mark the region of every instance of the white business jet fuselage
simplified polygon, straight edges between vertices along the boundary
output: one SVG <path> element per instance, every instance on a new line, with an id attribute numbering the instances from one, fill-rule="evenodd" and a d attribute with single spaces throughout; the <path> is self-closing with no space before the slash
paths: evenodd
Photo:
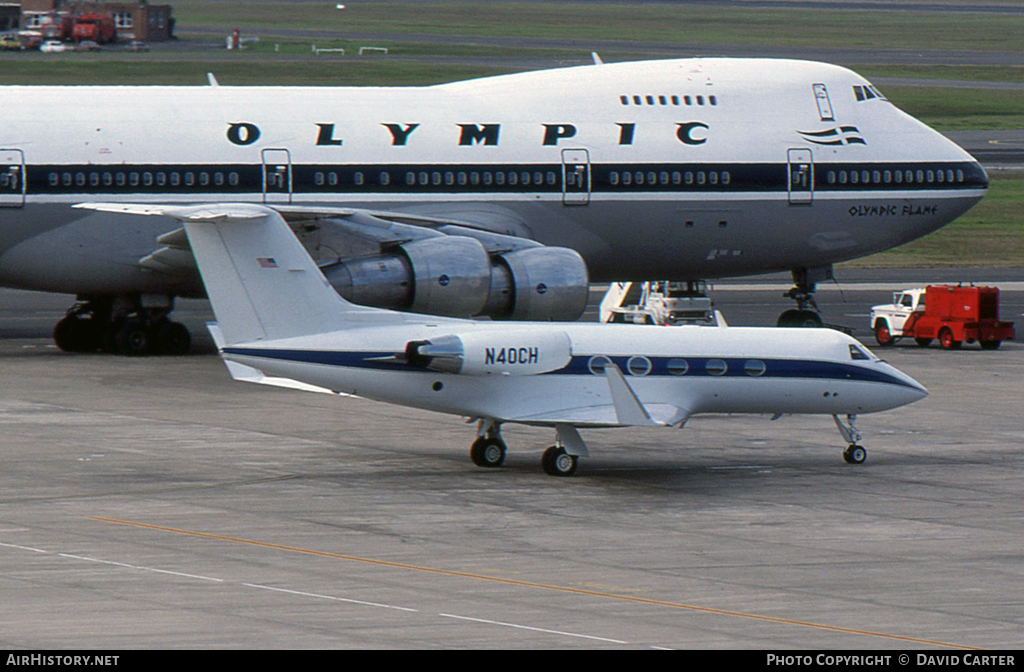
<path id="1" fill-rule="evenodd" d="M 187 244 L 173 219 L 125 217 L 70 209 L 77 202 L 100 200 L 143 203 L 251 202 L 275 208 L 285 216 L 321 265 L 333 264 L 332 284 L 356 302 L 440 314 L 544 319 L 574 317 L 586 302 L 586 281 L 713 278 L 792 269 L 803 298 L 813 289 L 814 270 L 901 244 L 948 224 L 982 197 L 988 182 L 983 170 L 969 154 L 889 103 L 863 78 L 844 68 L 813 62 L 749 59 L 695 59 L 605 64 L 509 75 L 421 88 L 193 87 L 0 87 L 0 283 L 7 286 L 75 293 L 87 298 L 203 294 Z"/>
<path id="2" fill-rule="evenodd" d="M 261 206 L 222 203 L 195 207 L 95 204 L 83 206 L 108 213 L 171 215 L 183 222 L 219 323 L 213 333 L 234 377 L 249 381 L 294 386 L 299 384 L 477 419 L 480 425 L 471 455 L 478 466 L 499 467 L 506 454 L 499 427 L 506 422 L 555 427 L 558 443 L 544 453 L 544 470 L 556 476 L 574 473 L 578 458 L 589 454 L 578 427 L 682 426 L 691 416 L 704 413 L 831 414 L 850 445 L 844 454 L 848 462 L 862 462 L 866 455 L 852 422 L 855 415 L 889 409 L 921 399 L 928 393 L 920 384 L 874 356 L 854 339 L 831 329 L 789 329 L 680 326 L 672 329 L 631 325 L 531 322 L 514 325 L 419 315 L 357 306 L 339 297 L 277 211 Z"/>

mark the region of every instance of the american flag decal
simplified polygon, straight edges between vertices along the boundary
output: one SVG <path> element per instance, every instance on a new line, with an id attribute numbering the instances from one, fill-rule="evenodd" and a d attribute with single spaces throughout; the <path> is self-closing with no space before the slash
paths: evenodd
<path id="1" fill-rule="evenodd" d="M 261 268 L 277 268 L 278 266 L 276 260 L 273 258 L 257 258 L 257 262 Z"/>

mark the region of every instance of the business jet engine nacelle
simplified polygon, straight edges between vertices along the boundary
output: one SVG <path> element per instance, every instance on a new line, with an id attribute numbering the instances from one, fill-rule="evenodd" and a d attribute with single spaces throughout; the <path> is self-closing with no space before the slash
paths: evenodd
<path id="1" fill-rule="evenodd" d="M 588 272 L 582 257 L 574 250 L 558 247 L 532 247 L 491 255 L 479 240 L 466 236 L 438 236 L 414 240 L 397 246 L 393 251 L 365 257 L 342 260 L 320 269 L 342 297 L 356 304 L 428 314 L 457 317 L 487 316 L 497 319 L 573 321 L 582 314 L 588 299 Z"/>
<path id="2" fill-rule="evenodd" d="M 428 340 L 408 342 L 405 351 L 406 361 L 412 366 L 440 372 L 468 375 L 486 375 L 495 374 L 521 376 L 543 374 L 563 368 L 571 361 L 571 344 L 568 335 L 562 331 L 506 330 L 471 332 L 460 335 L 448 335 Z"/>

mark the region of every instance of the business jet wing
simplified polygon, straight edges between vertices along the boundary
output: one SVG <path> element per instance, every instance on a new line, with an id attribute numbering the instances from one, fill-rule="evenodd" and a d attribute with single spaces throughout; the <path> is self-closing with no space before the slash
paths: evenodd
<path id="1" fill-rule="evenodd" d="M 541 414 L 517 416 L 506 421 L 539 426 L 554 426 L 560 424 L 567 424 L 579 427 L 621 427 L 624 423 L 620 422 L 616 407 L 612 404 L 597 405 L 564 409 Z M 647 423 L 637 423 L 637 426 L 666 426 L 681 427 L 691 415 L 690 410 L 678 406 L 663 404 L 652 404 L 646 406 L 651 422 Z"/>
<path id="2" fill-rule="evenodd" d="M 611 403 L 603 403 L 562 409 L 540 414 L 516 417 L 511 420 L 528 424 L 557 425 L 562 424 L 576 426 L 605 427 L 616 426 L 667 426 L 682 427 L 693 412 L 690 408 L 669 404 L 643 404 L 619 368 L 613 362 L 605 366 L 605 375 L 608 385 Z"/>

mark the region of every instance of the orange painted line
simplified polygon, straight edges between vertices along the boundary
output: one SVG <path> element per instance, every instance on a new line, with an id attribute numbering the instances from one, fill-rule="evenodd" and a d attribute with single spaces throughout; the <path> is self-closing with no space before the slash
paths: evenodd
<path id="1" fill-rule="evenodd" d="M 228 542 L 301 554 L 348 561 L 371 565 L 447 576 L 577 595 L 581 595 L 668 608 L 814 629 L 832 632 L 893 640 L 915 644 L 957 649 L 978 650 L 983 648 L 940 641 L 844 627 L 763 615 L 611 593 L 449 570 L 309 549 L 254 540 L 104 517 L 89 517 L 90 520 L 188 536 Z"/>

